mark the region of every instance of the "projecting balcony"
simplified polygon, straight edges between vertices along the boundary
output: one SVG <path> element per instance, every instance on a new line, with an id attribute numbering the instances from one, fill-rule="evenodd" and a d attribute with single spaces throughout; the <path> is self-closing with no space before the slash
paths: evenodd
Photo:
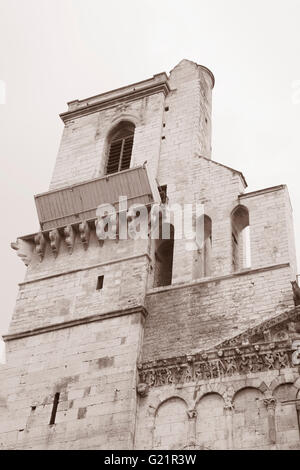
<path id="1" fill-rule="evenodd" d="M 149 175 L 146 166 L 144 165 L 106 176 L 59 189 L 36 195 L 35 199 L 41 230 L 46 231 L 61 227 L 95 219 L 97 207 L 101 204 L 111 204 L 119 211 L 119 196 L 126 196 L 128 201 L 128 207 L 134 204 L 142 204 L 147 205 L 160 201 L 158 190 L 154 180 Z"/>

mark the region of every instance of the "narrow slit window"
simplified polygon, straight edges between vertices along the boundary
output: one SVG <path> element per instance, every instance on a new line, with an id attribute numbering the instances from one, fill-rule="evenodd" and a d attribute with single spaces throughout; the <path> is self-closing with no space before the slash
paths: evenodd
<path id="1" fill-rule="evenodd" d="M 98 276 L 97 281 L 96 291 L 97 290 L 102 290 L 103 286 L 104 278 L 103 274 L 102 276 Z"/>
<path id="2" fill-rule="evenodd" d="M 173 259 L 174 245 L 174 228 L 172 224 L 160 223 L 159 234 L 159 238 L 155 242 L 155 259 L 154 282 L 154 287 L 166 286 L 172 284 Z M 163 224 L 164 226 L 165 233 L 169 232 L 169 237 L 164 238 L 163 231 Z"/>
<path id="3" fill-rule="evenodd" d="M 59 402 L 60 393 L 58 392 L 57 392 L 54 397 L 53 405 L 52 410 L 51 416 L 49 424 L 51 425 L 55 424 L 56 415 Z"/>

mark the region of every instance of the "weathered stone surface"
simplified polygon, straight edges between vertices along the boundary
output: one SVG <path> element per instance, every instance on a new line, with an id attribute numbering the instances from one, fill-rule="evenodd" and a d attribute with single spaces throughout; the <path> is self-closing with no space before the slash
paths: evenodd
<path id="1" fill-rule="evenodd" d="M 199 252 L 186 250 L 186 241 L 175 237 L 172 273 L 172 285 L 154 288 L 155 245 L 153 240 L 106 240 L 100 244 L 97 238 L 94 220 L 60 228 L 48 234 L 36 234 L 31 245 L 26 242 L 26 263 L 28 267 L 25 280 L 20 286 L 16 307 L 6 340 L 6 364 L 0 367 L 0 449 L 248 449 L 299 449 L 300 380 L 299 375 L 299 350 L 300 330 L 299 309 L 295 307 L 290 281 L 295 280 L 296 264 L 292 215 L 288 193 L 284 185 L 248 193 L 243 175 L 238 171 L 211 160 L 211 97 L 214 81 L 210 70 L 184 59 L 169 74 L 155 75 L 152 79 L 85 100 L 69 102 L 69 111 L 62 115 L 65 126 L 50 188 L 56 189 L 104 175 L 111 130 L 124 119 L 136 125 L 130 166 L 143 165 L 145 161 L 155 184 L 166 185 L 169 204 L 201 203 L 212 224 L 209 278 L 199 278 L 200 270 L 194 269 Z M 234 270 L 231 212 L 240 205 L 249 213 L 251 248 L 251 267 Z M 25 246 L 22 240 L 12 245 L 19 253 Z M 98 276 L 104 276 L 103 288 L 97 289 Z"/>

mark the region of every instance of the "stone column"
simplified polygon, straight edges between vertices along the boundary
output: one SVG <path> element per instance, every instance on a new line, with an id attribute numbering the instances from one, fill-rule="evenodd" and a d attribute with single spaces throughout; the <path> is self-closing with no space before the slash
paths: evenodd
<path id="1" fill-rule="evenodd" d="M 188 445 L 191 446 L 195 446 L 196 444 L 196 426 L 197 414 L 197 410 L 195 409 L 191 409 L 187 411 L 188 419 Z"/>
<path id="2" fill-rule="evenodd" d="M 299 436 L 300 438 L 300 401 L 298 400 L 297 399 L 296 406 L 297 418 L 298 422 Z"/>
<path id="3" fill-rule="evenodd" d="M 271 444 L 276 444 L 276 434 L 275 417 L 276 399 L 272 396 L 268 397 L 263 400 L 264 403 L 267 408 L 268 414 L 268 418 L 269 436 L 269 440 Z"/>
<path id="4" fill-rule="evenodd" d="M 232 402 L 227 400 L 224 406 L 224 407 L 226 423 L 227 441 L 227 449 L 231 450 L 232 449 L 234 448 L 233 439 L 233 420 L 234 406 Z"/>

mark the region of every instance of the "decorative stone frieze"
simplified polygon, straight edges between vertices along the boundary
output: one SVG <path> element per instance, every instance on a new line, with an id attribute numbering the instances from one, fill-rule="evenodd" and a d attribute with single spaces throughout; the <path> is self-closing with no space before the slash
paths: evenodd
<path id="1" fill-rule="evenodd" d="M 294 351 L 292 355 L 292 363 L 294 366 L 299 365 L 300 365 L 300 340 L 297 340 L 292 343 L 292 350 Z"/>
<path id="2" fill-rule="evenodd" d="M 192 361 L 190 356 L 176 357 L 158 361 L 155 363 L 147 363 L 140 366 L 139 374 L 141 383 L 146 383 L 151 387 L 167 385 L 202 381 L 252 373 L 273 370 L 280 370 L 286 368 L 293 367 L 292 356 L 293 352 L 288 341 L 280 342 L 274 343 L 264 343 L 257 345 L 240 346 L 239 348 L 227 348 L 220 357 L 220 351 L 216 350 L 209 351 L 193 355 L 194 360 Z"/>

